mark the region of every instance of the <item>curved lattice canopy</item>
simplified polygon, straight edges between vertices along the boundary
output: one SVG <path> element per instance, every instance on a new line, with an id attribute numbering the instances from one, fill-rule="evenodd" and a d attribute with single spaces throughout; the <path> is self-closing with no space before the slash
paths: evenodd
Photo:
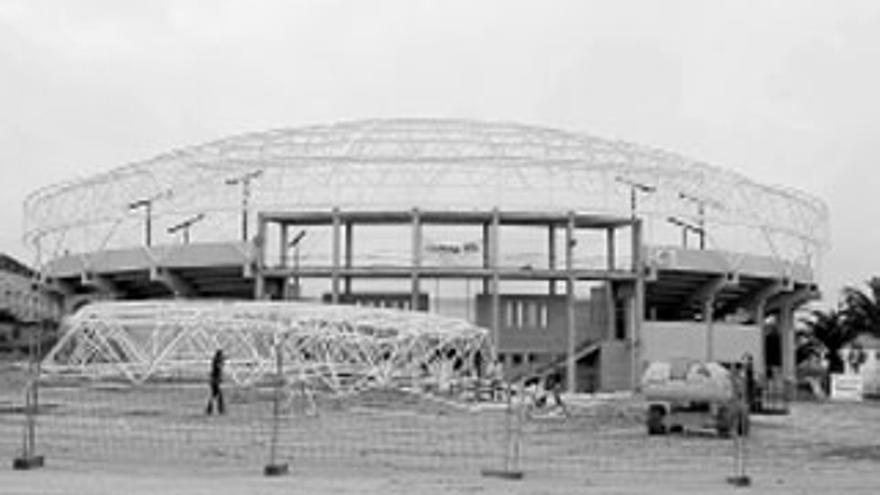
<path id="1" fill-rule="evenodd" d="M 151 301 L 147 302 L 101 302 L 84 307 L 69 319 L 66 332 L 44 360 L 43 369 L 46 373 L 101 378 L 122 378 L 138 383 L 153 379 L 206 379 L 213 353 L 220 348 L 228 356 L 226 370 L 232 381 L 239 384 L 252 384 L 279 371 L 291 381 L 306 380 L 337 392 L 390 383 L 399 380 L 423 382 L 474 376 L 494 359 L 486 330 L 461 320 L 422 313 L 383 309 L 296 303 L 250 302 Z"/>
<path id="2" fill-rule="evenodd" d="M 204 214 L 204 220 L 193 228 L 193 238 L 202 241 L 237 240 L 242 197 L 240 184 L 226 184 L 232 179 L 260 170 L 262 174 L 251 182 L 250 215 L 262 210 L 407 210 L 414 208 L 437 210 L 474 210 L 571 211 L 622 214 L 630 214 L 630 181 L 657 188 L 652 194 L 639 194 L 638 214 L 647 218 L 646 241 L 653 244 L 677 244 L 681 228 L 667 222 L 670 216 L 697 224 L 697 204 L 682 197 L 701 198 L 708 247 L 777 257 L 815 267 L 828 237 L 828 210 L 820 200 L 796 191 L 759 184 L 735 172 L 650 147 L 550 129 L 513 124 L 454 120 L 405 119 L 364 121 L 246 134 L 177 150 L 80 180 L 49 186 L 32 194 L 25 203 L 27 241 L 40 243 L 48 258 L 66 252 L 77 253 L 142 244 L 143 211 L 129 208 L 134 201 L 153 198 L 153 216 L 157 233 L 194 215 Z"/>

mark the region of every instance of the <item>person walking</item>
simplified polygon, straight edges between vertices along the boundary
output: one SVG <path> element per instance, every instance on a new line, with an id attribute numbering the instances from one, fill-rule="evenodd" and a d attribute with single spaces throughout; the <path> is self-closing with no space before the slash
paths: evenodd
<path id="1" fill-rule="evenodd" d="M 217 349 L 212 360 L 210 375 L 210 395 L 206 410 L 207 415 L 213 414 L 213 407 L 216 401 L 218 414 L 222 415 L 226 413 L 221 385 L 223 376 L 223 370 L 225 358 L 222 349 Z"/>
<path id="2" fill-rule="evenodd" d="M 545 381 L 545 388 L 550 396 L 554 401 L 555 407 L 562 412 L 565 417 L 569 417 L 569 411 L 561 396 L 563 386 L 562 376 L 556 372 L 552 374 L 548 375 Z"/>
<path id="3" fill-rule="evenodd" d="M 754 364 L 752 355 L 749 353 L 745 353 L 742 359 L 744 393 L 746 406 L 750 412 L 757 412 L 759 408 L 759 391 L 758 384 L 755 378 Z"/>

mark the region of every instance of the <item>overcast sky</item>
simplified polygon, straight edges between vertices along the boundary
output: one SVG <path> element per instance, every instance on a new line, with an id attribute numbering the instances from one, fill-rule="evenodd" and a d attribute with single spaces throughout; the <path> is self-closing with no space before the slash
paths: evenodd
<path id="1" fill-rule="evenodd" d="M 832 245 L 824 260 L 823 288 L 832 302 L 841 284 L 858 284 L 880 271 L 880 231 L 875 213 L 880 182 L 880 2 L 872 1 L 547 1 L 225 1 L 0 1 L 0 250 L 32 262 L 33 256 L 22 246 L 22 201 L 27 193 L 46 184 L 95 173 L 179 147 L 246 131 L 376 117 L 460 117 L 544 125 L 665 148 L 744 173 L 759 182 L 791 186 L 824 198 L 832 213 Z"/>

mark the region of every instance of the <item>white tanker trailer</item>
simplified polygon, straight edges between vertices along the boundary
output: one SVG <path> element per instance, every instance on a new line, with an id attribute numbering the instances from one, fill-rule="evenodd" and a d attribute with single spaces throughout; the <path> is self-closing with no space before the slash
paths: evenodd
<path id="1" fill-rule="evenodd" d="M 743 379 L 716 362 L 703 362 L 687 359 L 670 360 L 649 363 L 642 379 L 642 392 L 648 403 L 646 423 L 648 433 L 652 435 L 664 434 L 671 431 L 714 430 L 721 437 L 729 437 L 734 430 L 747 436 L 749 428 L 749 411 L 743 396 Z"/>

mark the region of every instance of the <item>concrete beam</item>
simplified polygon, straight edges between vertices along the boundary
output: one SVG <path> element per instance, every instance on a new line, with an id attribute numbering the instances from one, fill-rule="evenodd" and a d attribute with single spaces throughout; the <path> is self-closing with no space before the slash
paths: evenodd
<path id="1" fill-rule="evenodd" d="M 779 309 L 786 305 L 796 309 L 799 306 L 811 300 L 817 299 L 821 297 L 821 293 L 816 284 L 808 284 L 797 289 L 779 293 L 767 300 L 765 304 L 765 311 L 770 311 Z"/>
<path id="2" fill-rule="evenodd" d="M 46 291 L 60 295 L 64 297 L 68 297 L 76 292 L 72 283 L 60 279 L 52 278 L 47 278 L 42 285 Z"/>
<path id="3" fill-rule="evenodd" d="M 92 272 L 82 272 L 80 279 L 82 285 L 85 286 L 90 287 L 114 299 L 121 297 L 122 293 L 113 281 L 106 277 Z"/>
<path id="4" fill-rule="evenodd" d="M 150 269 L 150 280 L 162 283 L 173 293 L 176 298 L 184 298 L 195 297 L 197 294 L 195 288 L 176 273 L 170 269 L 161 267 L 154 267 Z"/>
<path id="5" fill-rule="evenodd" d="M 734 286 L 739 283 L 739 275 L 733 271 L 728 273 L 715 277 L 707 282 L 691 295 L 690 302 L 702 304 L 710 300 L 714 299 L 717 294 L 727 287 Z"/>
<path id="6" fill-rule="evenodd" d="M 757 312 L 762 306 L 765 307 L 768 300 L 772 297 L 782 292 L 791 289 L 787 289 L 787 281 L 780 279 L 767 284 L 749 297 L 740 306 L 750 312 Z"/>

